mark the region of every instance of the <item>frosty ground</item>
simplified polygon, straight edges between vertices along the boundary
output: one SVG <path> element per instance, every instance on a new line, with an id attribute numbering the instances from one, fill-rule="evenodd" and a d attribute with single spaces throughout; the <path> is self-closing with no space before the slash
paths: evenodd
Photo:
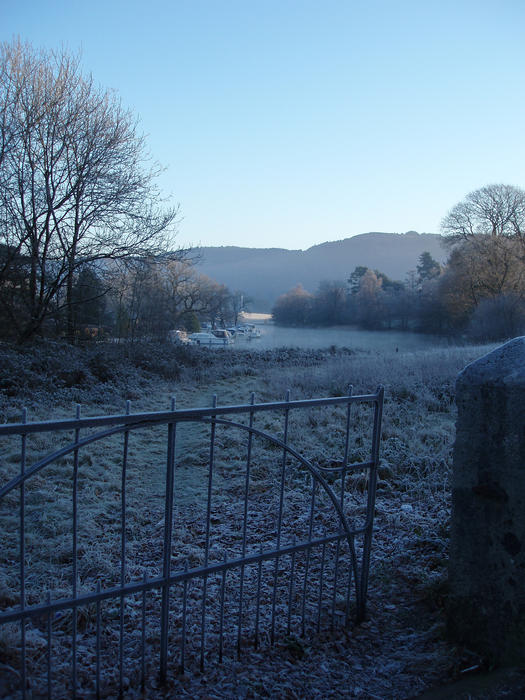
<path id="1" fill-rule="evenodd" d="M 338 349 L 314 350 L 287 349 L 258 351 L 254 349 L 221 351 L 148 344 L 67 346 L 46 343 L 26 349 L 0 345 L 0 417 L 2 422 L 18 420 L 23 406 L 28 409 L 29 419 L 71 417 L 78 403 L 85 415 L 122 412 L 128 399 L 134 411 L 165 410 L 174 394 L 179 407 L 210 405 L 213 393 L 220 404 L 245 403 L 254 391 L 258 402 L 278 400 L 288 388 L 293 399 L 346 394 L 351 383 L 355 393 L 370 392 L 383 383 L 386 395 L 367 618 L 365 622 L 309 635 L 278 638 L 275 644 L 244 648 L 240 659 L 226 653 L 221 663 L 211 660 L 204 672 L 190 664 L 183 675 L 172 675 L 167 688 L 159 688 L 154 673 L 146 685 L 146 697 L 184 696 L 217 698 L 250 697 L 323 698 L 335 697 L 409 698 L 483 668 L 483 661 L 470 651 L 450 644 L 445 637 L 446 566 L 450 507 L 450 475 L 455 416 L 454 385 L 457 373 L 469 362 L 490 350 L 485 347 L 446 347 L 394 351 Z M 16 651 L 16 636 L 0 636 L 0 660 L 7 675 Z M 150 443 L 136 444 L 136 463 L 147 465 L 156 447 Z M 0 575 L 0 606 L 8 605 L 12 599 L 9 577 Z M 12 447 L 0 446 L 2 484 L 9 473 Z M 314 431 L 302 431 L 306 451 L 320 451 Z M 141 696 L 132 679 L 127 679 L 126 697 Z M 87 481 L 99 478 L 94 465 L 85 464 Z M 199 498 L 188 480 L 188 503 Z M 149 514 L 139 511 L 140 493 L 135 510 L 145 523 Z M 475 697 L 497 697 L 483 689 Z M 64 533 L 55 532 L 53 548 Z M 145 489 L 161 488 L 149 482 Z"/>

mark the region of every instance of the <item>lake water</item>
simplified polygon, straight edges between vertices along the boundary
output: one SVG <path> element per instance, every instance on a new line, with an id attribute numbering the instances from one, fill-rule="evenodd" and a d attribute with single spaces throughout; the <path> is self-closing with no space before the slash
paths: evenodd
<path id="1" fill-rule="evenodd" d="M 261 337 L 253 340 L 238 339 L 235 346 L 239 348 L 244 347 L 251 347 L 265 349 L 284 347 L 296 347 L 308 349 L 314 349 L 327 348 L 333 346 L 369 350 L 413 350 L 426 347 L 434 347 L 448 344 L 447 340 L 439 337 L 409 332 L 387 331 L 365 331 L 347 327 L 334 327 L 318 329 L 292 328 L 281 327 L 268 323 L 258 325 L 261 331 Z"/>

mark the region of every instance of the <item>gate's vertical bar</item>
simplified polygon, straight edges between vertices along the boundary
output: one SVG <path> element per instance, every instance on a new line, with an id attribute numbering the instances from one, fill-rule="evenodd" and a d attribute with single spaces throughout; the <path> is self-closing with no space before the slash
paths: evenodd
<path id="1" fill-rule="evenodd" d="M 261 557 L 258 562 L 257 580 L 256 603 L 256 616 L 255 621 L 254 644 L 256 650 L 258 647 L 260 608 L 261 589 L 262 573 L 262 559 L 263 549 L 261 544 L 259 553 Z"/>
<path id="2" fill-rule="evenodd" d="M 21 460 L 20 465 L 22 480 L 20 486 L 20 511 L 19 515 L 20 523 L 20 608 L 22 612 L 25 607 L 25 505 L 25 481 L 24 477 L 26 465 L 26 433 L 21 436 Z M 25 700 L 26 696 L 26 641 L 25 618 L 21 616 L 21 674 L 22 696 Z M 22 412 L 22 423 L 26 424 L 27 418 L 27 410 L 25 407 Z"/>
<path id="3" fill-rule="evenodd" d="M 186 632 L 187 599 L 188 591 L 188 580 L 186 575 L 183 582 L 183 592 L 182 615 L 181 644 L 180 668 L 180 672 L 184 674 L 185 666 L 185 654 Z M 184 571 L 187 576 L 189 567 L 187 561 L 184 562 Z"/>
<path id="4" fill-rule="evenodd" d="M 252 432 L 249 432 L 248 437 L 244 498 L 243 526 L 242 543 L 242 559 L 246 556 L 247 540 L 248 497 L 249 492 L 251 460 L 253 436 Z M 238 615 L 237 638 L 237 657 L 240 658 L 241 646 L 242 617 L 243 607 L 243 597 L 245 566 L 242 562 L 240 574 Z M 253 429 L 254 419 L 254 412 L 252 408 L 249 415 L 249 427 Z M 251 407 L 255 402 L 255 395 L 252 391 L 251 398 Z"/>
<path id="5" fill-rule="evenodd" d="M 212 491 L 215 445 L 216 424 L 214 418 L 217 416 L 213 413 L 212 418 L 210 438 L 209 470 L 208 477 L 206 524 L 204 563 L 205 569 L 208 564 L 210 536 Z M 203 579 L 203 589 L 201 619 L 201 637 L 200 666 L 201 672 L 204 668 L 205 641 L 206 639 L 206 621 L 205 617 L 206 609 L 207 587 L 207 574 L 205 571 Z M 213 395 L 212 405 L 214 409 L 217 405 L 217 395 Z"/>
<path id="6" fill-rule="evenodd" d="M 284 447 L 282 457 L 278 516 L 277 531 L 277 537 L 276 548 L 278 552 L 280 548 L 281 538 L 283 509 L 284 503 L 284 494 L 286 470 L 286 465 L 287 451 Z M 275 559 L 274 570 L 274 577 L 272 597 L 271 635 L 271 644 L 274 645 L 275 635 L 275 615 L 276 607 L 277 585 L 279 558 L 278 554 Z M 288 436 L 289 408 L 285 408 L 283 442 L 287 446 Z M 286 394 L 286 402 L 290 403 L 290 389 Z"/>
<path id="7" fill-rule="evenodd" d="M 78 543 L 78 482 L 79 452 L 78 447 L 75 447 L 74 454 L 73 483 L 73 550 L 72 554 L 73 580 L 73 600 L 77 599 L 78 569 L 77 557 Z M 77 607 L 75 604 L 72 611 L 73 616 L 72 623 L 72 695 L 76 699 L 77 685 L 77 620 L 78 614 Z M 77 403 L 76 408 L 76 421 L 80 419 L 81 406 Z M 80 431 L 78 427 L 75 430 L 75 445 L 78 445 Z"/>
<path id="8" fill-rule="evenodd" d="M 225 589 L 226 583 L 226 567 L 222 571 L 221 579 L 220 596 L 220 611 L 219 634 L 219 662 L 222 663 L 223 655 L 223 644 L 224 622 Z M 227 562 L 227 554 L 225 551 L 223 561 L 225 565 Z"/>
<path id="9" fill-rule="evenodd" d="M 145 648 L 146 630 L 146 585 L 148 577 L 147 573 L 145 570 L 143 577 L 144 588 L 143 588 L 141 600 L 141 687 L 144 692 L 146 678 Z"/>
<path id="10" fill-rule="evenodd" d="M 360 597 L 360 581 L 359 572 L 355 560 L 355 556 L 352 559 L 352 565 L 348 571 L 348 578 L 346 590 L 345 615 L 345 627 L 348 627 L 350 619 L 350 604 L 351 600 L 352 578 L 354 579 L 355 590 L 356 594 L 356 606 L 358 606 Z M 354 552 L 351 553 L 353 556 Z"/>
<path id="11" fill-rule="evenodd" d="M 371 546 L 377 483 L 377 473 L 379 462 L 379 451 L 381 435 L 382 414 L 384 398 L 384 388 L 380 385 L 376 391 L 372 440 L 371 459 L 372 465 L 370 469 L 368 490 L 367 509 L 367 521 L 368 525 L 364 536 L 361 578 L 360 595 L 358 602 L 357 615 L 358 621 L 362 621 L 365 615 L 367 591 L 368 586 Z"/>
<path id="12" fill-rule="evenodd" d="M 48 608 L 47 619 L 47 695 L 49 700 L 51 700 L 52 696 L 52 683 L 51 679 L 52 669 L 51 653 L 52 635 L 52 631 L 51 612 L 50 608 L 51 600 L 51 595 L 49 591 L 47 593 L 47 604 Z"/>
<path id="13" fill-rule="evenodd" d="M 100 698 L 100 679 L 101 677 L 100 668 L 101 634 L 101 598 L 100 600 L 101 586 L 99 579 L 97 583 L 96 617 L 96 696 L 97 700 Z"/>
<path id="14" fill-rule="evenodd" d="M 316 629 L 318 634 L 320 630 L 321 617 L 322 599 L 324 579 L 325 558 L 326 548 L 326 543 L 322 543 L 322 551 L 320 571 L 319 582 L 318 608 L 317 623 Z M 324 535 L 326 538 L 326 529 Z"/>
<path id="15" fill-rule="evenodd" d="M 348 392 L 349 402 L 347 406 L 345 432 L 345 439 L 342 468 L 341 473 L 341 485 L 340 504 L 343 512 L 344 506 L 345 486 L 347 470 L 349 458 L 349 442 L 351 415 L 351 408 L 352 406 L 351 399 L 354 387 L 350 384 Z M 333 630 L 334 626 L 335 612 L 337 593 L 337 586 L 339 571 L 340 543 L 340 539 L 337 540 L 336 549 L 334 571 L 334 578 L 332 602 L 331 621 L 331 629 Z M 343 528 L 341 523 L 338 531 L 342 534 Z"/>
<path id="16" fill-rule="evenodd" d="M 121 566 L 120 579 L 121 591 L 124 589 L 126 578 L 126 483 L 128 456 L 129 434 L 129 430 L 125 430 L 124 434 L 123 455 L 121 482 Z M 123 592 L 121 592 L 120 598 L 119 623 L 119 689 L 121 696 L 123 692 L 123 676 L 124 654 L 124 604 L 125 600 Z M 126 400 L 126 416 L 130 416 L 130 401 Z"/>
<path id="17" fill-rule="evenodd" d="M 173 516 L 174 476 L 175 458 L 176 422 L 169 422 L 168 427 L 168 435 L 165 504 L 164 512 L 165 520 L 164 524 L 163 579 L 161 611 L 160 669 L 160 679 L 163 684 L 166 680 L 167 668 L 168 646 L 169 612 L 169 597 L 170 589 L 169 580 L 171 569 L 171 551 Z M 171 411 L 175 413 L 175 398 L 171 400 Z"/>
<path id="18" fill-rule="evenodd" d="M 296 552 L 293 549 L 291 556 L 290 579 L 289 585 L 288 606 L 287 634 L 290 635 L 291 631 L 291 616 L 292 610 L 294 589 L 295 571 L 295 556 Z M 296 536 L 294 533 L 292 541 L 293 547 L 297 546 L 296 545 Z"/>
<path id="19" fill-rule="evenodd" d="M 301 615 L 302 619 L 301 624 L 301 635 L 304 636 L 305 632 L 306 597 L 307 593 L 307 587 L 310 559 L 311 549 L 309 546 L 306 552 L 306 557 L 304 579 L 303 589 L 302 610 Z M 311 543 L 313 530 L 313 519 L 314 515 L 317 485 L 317 480 L 312 476 L 312 491 L 310 507 L 309 525 L 308 542 Z"/>

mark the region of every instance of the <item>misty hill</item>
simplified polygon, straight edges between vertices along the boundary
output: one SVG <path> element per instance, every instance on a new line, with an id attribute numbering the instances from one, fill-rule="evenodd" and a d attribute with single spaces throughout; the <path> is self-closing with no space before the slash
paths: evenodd
<path id="1" fill-rule="evenodd" d="M 427 251 L 440 263 L 447 257 L 439 235 L 411 231 L 403 234 L 372 232 L 354 236 L 343 240 L 319 244 L 304 251 L 275 248 L 265 249 L 229 246 L 225 247 L 201 247 L 196 250 L 200 257 L 196 264 L 197 269 L 233 291 L 238 290 L 253 299 L 252 309 L 259 311 L 269 311 L 278 296 L 288 291 L 299 283 L 310 292 L 315 292 L 320 282 L 327 280 L 346 280 L 357 265 L 363 265 L 383 272 L 394 280 L 404 280 L 408 271 L 414 269 L 422 252 Z"/>

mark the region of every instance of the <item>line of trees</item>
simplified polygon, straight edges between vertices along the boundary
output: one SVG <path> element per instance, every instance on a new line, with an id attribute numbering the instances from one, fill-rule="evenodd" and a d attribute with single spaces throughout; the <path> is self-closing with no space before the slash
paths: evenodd
<path id="1" fill-rule="evenodd" d="M 442 223 L 443 240 L 451 251 L 446 265 L 442 266 L 427 252 L 421 255 L 416 269 L 410 272 L 403 282 L 390 280 L 384 273 L 361 266 L 357 266 L 346 281 L 327 281 L 322 283 L 314 295 L 299 285 L 278 299 L 273 310 L 274 322 L 284 325 L 323 325 L 354 324 L 366 329 L 382 329 L 393 328 L 443 334 L 467 333 L 474 339 L 497 339 L 525 333 L 525 192 L 519 188 L 507 185 L 489 185 L 471 193 L 448 213 Z"/>
<path id="2" fill-rule="evenodd" d="M 437 333 L 436 325 L 442 326 L 443 320 L 434 303 L 432 282 L 436 277 L 427 276 L 424 271 L 411 273 L 405 283 L 392 280 L 382 272 L 358 265 L 346 281 L 323 281 L 315 293 L 310 293 L 299 284 L 277 300 L 272 311 L 274 320 L 278 325 L 311 326 L 356 325 L 364 329 L 371 330 L 398 328 L 404 330 L 418 328 Z M 432 271 L 437 270 L 436 278 L 441 272 L 441 268 L 429 253 L 422 253 L 420 266 L 430 262 Z"/>

